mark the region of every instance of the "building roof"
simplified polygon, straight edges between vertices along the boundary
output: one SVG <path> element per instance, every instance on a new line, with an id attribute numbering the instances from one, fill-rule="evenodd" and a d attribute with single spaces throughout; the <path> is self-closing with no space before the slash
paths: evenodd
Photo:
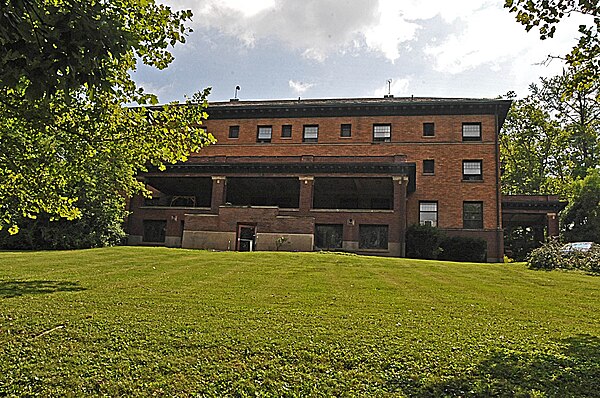
<path id="1" fill-rule="evenodd" d="M 503 123 L 512 101 L 503 99 L 449 98 L 427 97 L 399 97 L 387 96 L 383 98 L 345 98 L 270 100 L 260 100 L 252 101 L 232 100 L 224 102 L 210 102 L 207 111 L 210 119 L 240 119 L 263 118 L 366 116 L 404 116 L 427 115 L 497 115 L 499 120 L 499 128 Z"/>

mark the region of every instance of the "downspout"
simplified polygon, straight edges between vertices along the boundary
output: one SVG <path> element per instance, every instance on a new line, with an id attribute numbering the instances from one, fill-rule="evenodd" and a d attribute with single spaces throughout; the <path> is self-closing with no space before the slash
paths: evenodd
<path id="1" fill-rule="evenodd" d="M 500 132 L 499 119 L 499 105 L 496 105 L 495 114 L 495 154 L 496 158 L 495 160 L 496 182 L 496 201 L 497 205 L 496 218 L 496 241 L 498 253 L 498 261 L 503 260 L 504 253 L 502 219 L 501 220 L 502 208 L 501 186 L 500 169 L 499 137 Z"/>

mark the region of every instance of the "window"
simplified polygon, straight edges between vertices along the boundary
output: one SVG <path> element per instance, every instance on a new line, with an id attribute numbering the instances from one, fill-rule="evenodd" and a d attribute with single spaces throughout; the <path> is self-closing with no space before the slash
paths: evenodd
<path id="1" fill-rule="evenodd" d="M 434 123 L 423 123 L 423 136 L 430 137 L 435 136 L 435 127 Z"/>
<path id="2" fill-rule="evenodd" d="M 258 126 L 257 137 L 257 142 L 267 143 L 271 142 L 272 134 L 272 126 Z"/>
<path id="3" fill-rule="evenodd" d="M 229 129 L 229 137 L 230 139 L 234 139 L 239 138 L 239 136 L 240 126 L 230 126 Z"/>
<path id="4" fill-rule="evenodd" d="M 305 125 L 303 131 L 303 142 L 310 143 L 314 143 L 318 142 L 318 125 Z"/>
<path id="5" fill-rule="evenodd" d="M 462 137 L 463 141 L 481 141 L 481 123 L 462 123 Z"/>
<path id="6" fill-rule="evenodd" d="M 359 225 L 359 249 L 379 249 L 388 250 L 388 225 Z"/>
<path id="7" fill-rule="evenodd" d="M 161 243 L 165 243 L 166 220 L 143 220 L 143 242 Z"/>
<path id="8" fill-rule="evenodd" d="M 343 137 L 351 137 L 351 124 L 341 124 L 341 129 L 340 136 Z"/>
<path id="9" fill-rule="evenodd" d="M 373 126 L 373 141 L 376 142 L 390 142 L 391 140 L 391 124 L 376 124 L 374 125 Z"/>
<path id="10" fill-rule="evenodd" d="M 291 138 L 292 136 L 292 125 L 282 125 L 281 137 L 284 138 Z"/>
<path id="11" fill-rule="evenodd" d="M 483 229 L 483 202 L 469 202 L 465 201 L 463 204 L 463 229 Z"/>
<path id="12" fill-rule="evenodd" d="M 438 203 L 433 201 L 420 201 L 419 204 L 419 221 L 421 225 L 426 225 L 434 227 L 437 227 L 438 211 Z"/>
<path id="13" fill-rule="evenodd" d="M 423 174 L 434 174 L 435 170 L 435 165 L 434 160 L 430 159 L 426 159 L 428 160 L 423 160 Z"/>
<path id="14" fill-rule="evenodd" d="M 467 180 L 471 181 L 482 180 L 482 160 L 463 160 L 463 180 Z"/>
<path id="15" fill-rule="evenodd" d="M 343 224 L 335 224 L 331 225 L 323 224 L 315 224 L 315 246 L 320 249 L 341 249 L 343 240 Z"/>

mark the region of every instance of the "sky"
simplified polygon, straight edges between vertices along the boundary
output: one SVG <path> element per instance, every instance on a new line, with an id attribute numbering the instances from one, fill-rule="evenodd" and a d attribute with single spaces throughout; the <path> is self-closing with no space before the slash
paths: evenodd
<path id="1" fill-rule="evenodd" d="M 241 86 L 237 96 L 242 100 L 311 98 L 339 98 L 380 97 L 389 92 L 396 96 L 481 98 L 495 98 L 512 90 L 520 97 L 526 96 L 530 84 L 538 81 L 540 76 L 550 77 L 560 73 L 563 66 L 558 59 L 546 64 L 547 55 L 563 55 L 576 43 L 578 24 L 586 21 L 575 15 L 561 22 L 553 39 L 541 41 L 536 31 L 527 32 L 503 6 L 504 0 L 184 0 L 161 0 L 175 10 L 191 9 L 194 15 L 187 41 L 170 49 L 176 60 L 166 69 L 161 71 L 141 65 L 133 74 L 134 80 L 147 91 L 157 94 L 161 103 L 181 101 L 206 87 L 213 87 L 208 101 L 226 101 L 235 96 L 235 86 Z"/>

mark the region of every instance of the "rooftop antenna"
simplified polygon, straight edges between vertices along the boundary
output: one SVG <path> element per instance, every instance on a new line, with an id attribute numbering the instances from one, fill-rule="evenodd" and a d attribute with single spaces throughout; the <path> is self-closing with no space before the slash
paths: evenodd
<path id="1" fill-rule="evenodd" d="M 384 94 L 384 98 L 394 98 L 394 97 L 391 93 L 391 85 L 393 80 L 392 79 L 388 79 L 387 82 L 388 88 L 388 92 L 385 96 Z"/>
<path id="2" fill-rule="evenodd" d="M 238 95 L 238 91 L 242 89 L 241 88 L 239 85 L 236 85 L 235 89 L 234 98 L 233 98 L 229 100 L 233 102 L 239 101 Z"/>

